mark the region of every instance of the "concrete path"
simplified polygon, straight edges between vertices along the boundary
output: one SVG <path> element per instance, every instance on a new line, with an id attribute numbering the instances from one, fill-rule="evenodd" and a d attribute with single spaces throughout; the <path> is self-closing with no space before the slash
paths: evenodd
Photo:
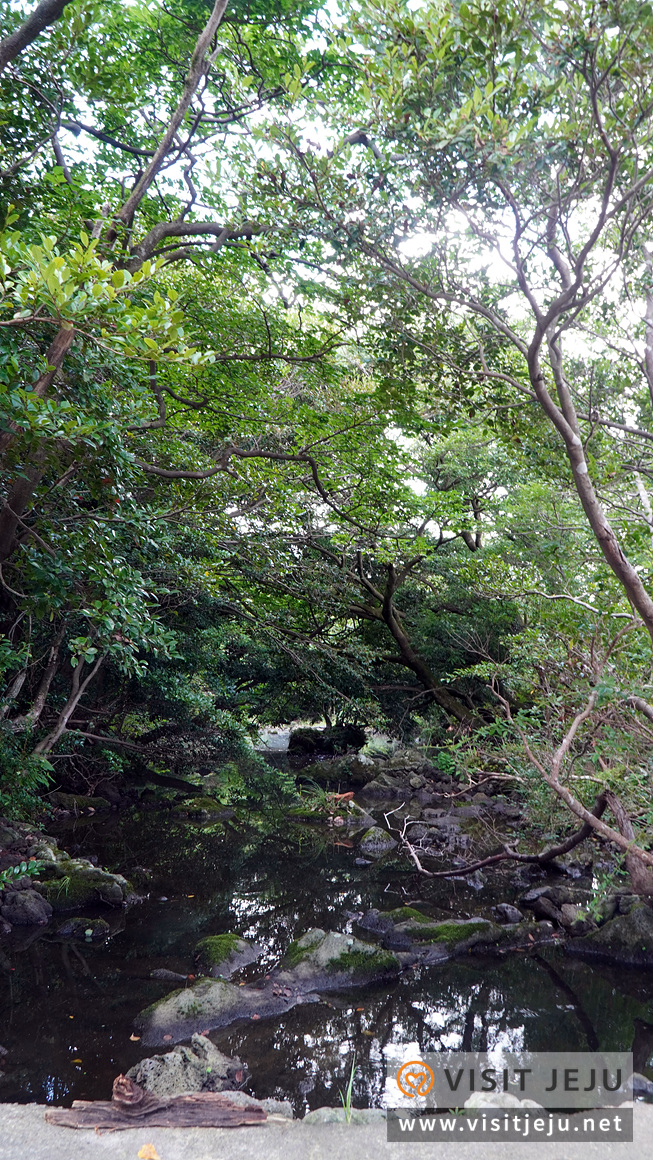
<path id="1" fill-rule="evenodd" d="M 45 1124 L 43 1106 L 0 1104 L 0 1160 L 138 1160 L 138 1154 L 145 1144 L 153 1145 L 160 1160 L 342 1160 L 381 1160 L 388 1157 L 431 1160 L 650 1160 L 653 1156 L 653 1106 L 640 1104 L 635 1107 L 634 1144 L 589 1143 L 578 1145 L 545 1143 L 463 1144 L 444 1143 L 404 1144 L 387 1144 L 385 1123 L 360 1126 L 337 1124 L 304 1124 L 300 1121 L 272 1120 L 263 1126 L 235 1129 L 137 1129 L 101 1134 L 89 1130 L 77 1131 Z"/>

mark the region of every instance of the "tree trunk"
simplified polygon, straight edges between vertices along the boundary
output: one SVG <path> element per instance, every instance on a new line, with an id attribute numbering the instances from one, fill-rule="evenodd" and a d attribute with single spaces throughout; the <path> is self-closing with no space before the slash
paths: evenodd
<path id="1" fill-rule="evenodd" d="M 653 869 L 647 866 L 634 854 L 627 851 L 625 855 L 625 865 L 630 878 L 634 893 L 646 896 L 653 895 Z M 636 838 L 631 820 L 619 798 L 611 791 L 607 791 L 605 795 L 607 804 L 616 820 L 620 833 L 631 842 L 636 843 Z"/>
<path id="2" fill-rule="evenodd" d="M 479 723 L 475 715 L 468 709 L 438 681 L 423 658 L 414 650 L 394 608 L 393 599 L 397 584 L 396 569 L 391 563 L 388 567 L 388 579 L 384 593 L 382 613 L 383 619 L 399 649 L 402 663 L 413 671 L 425 688 L 440 707 L 460 722 L 470 726 L 475 726 Z"/>
<path id="3" fill-rule="evenodd" d="M 25 474 L 17 478 L 10 487 L 9 492 L 0 513 L 0 563 L 7 559 L 13 551 L 16 543 L 16 532 L 23 515 L 43 475 L 45 462 L 45 447 L 42 443 L 32 461 L 26 468 Z"/>
<path id="4" fill-rule="evenodd" d="M 71 346 L 75 336 L 75 330 L 69 323 L 63 325 L 57 333 L 45 356 L 49 368 L 41 375 L 32 388 L 31 395 L 40 398 L 44 397 L 61 367 L 64 359 Z M 8 430 L 0 436 L 0 457 L 5 452 L 19 431 L 17 424 L 11 423 Z"/>
<path id="5" fill-rule="evenodd" d="M 52 681 L 59 666 L 59 650 L 65 634 L 65 627 L 61 627 L 50 650 L 48 661 L 40 682 L 34 702 L 26 714 L 16 718 L 10 723 L 13 732 L 22 732 L 34 727 L 40 718 L 46 703 Z"/>
<path id="6" fill-rule="evenodd" d="M 32 755 L 39 756 L 49 753 L 66 730 L 68 721 L 88 686 L 101 666 L 104 656 L 100 655 L 82 683 L 81 676 L 85 663 L 83 659 L 79 661 L 73 672 L 73 677 L 70 695 L 52 731 L 36 745 Z"/>

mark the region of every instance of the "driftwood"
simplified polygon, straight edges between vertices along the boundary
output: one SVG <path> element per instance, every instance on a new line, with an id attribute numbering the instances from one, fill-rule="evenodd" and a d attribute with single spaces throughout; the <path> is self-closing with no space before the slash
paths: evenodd
<path id="1" fill-rule="evenodd" d="M 70 1109 L 49 1109 L 44 1116 L 48 1123 L 63 1127 L 117 1130 L 139 1127 L 235 1127 L 263 1123 L 268 1115 L 263 1107 L 255 1105 L 240 1106 L 232 1101 L 227 1094 L 206 1092 L 177 1096 L 162 1100 L 147 1092 L 123 1075 L 114 1080 L 112 1101 L 75 1101 Z"/>

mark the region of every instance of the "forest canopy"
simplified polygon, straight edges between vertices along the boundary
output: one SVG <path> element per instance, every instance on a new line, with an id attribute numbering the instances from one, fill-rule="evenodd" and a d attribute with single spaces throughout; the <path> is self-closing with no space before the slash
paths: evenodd
<path id="1" fill-rule="evenodd" d="M 323 7 L 308 0 L 42 1 L 35 5 L 1 4 L 0 77 L 0 436 L 1 808 L 25 816 L 54 784 L 93 790 L 129 775 L 133 762 L 169 769 L 161 738 L 192 738 L 218 767 L 261 726 L 300 721 L 354 724 L 430 744 L 462 779 L 498 771 L 606 837 L 649 875 L 653 564 L 653 10 L 649 3 L 382 1 Z"/>

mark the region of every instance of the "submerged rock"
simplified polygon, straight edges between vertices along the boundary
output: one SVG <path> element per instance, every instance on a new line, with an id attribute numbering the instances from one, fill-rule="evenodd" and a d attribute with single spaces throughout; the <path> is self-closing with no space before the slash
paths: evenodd
<path id="1" fill-rule="evenodd" d="M 72 938 L 87 941 L 98 941 L 106 938 L 110 933 L 110 926 L 104 919 L 98 918 L 89 919 L 80 916 L 67 919 L 59 925 L 56 932 L 59 937 Z"/>
<path id="2" fill-rule="evenodd" d="M 40 876 L 46 879 L 39 884 L 39 891 L 51 906 L 55 913 L 77 910 L 101 902 L 115 906 L 121 905 L 131 893 L 130 885 L 122 875 L 114 874 L 95 866 L 87 859 L 73 859 L 62 852 L 54 859 L 47 862 Z"/>
<path id="3" fill-rule="evenodd" d="M 246 1069 L 239 1059 L 228 1057 L 218 1050 L 206 1036 L 193 1034 L 190 1047 L 178 1046 L 168 1053 L 143 1059 L 127 1072 L 127 1076 L 145 1090 L 162 1099 L 184 1094 L 203 1091 L 218 1092 L 237 1089 L 244 1080 Z"/>
<path id="4" fill-rule="evenodd" d="M 228 977 L 237 970 L 254 962 L 262 954 L 262 948 L 231 932 L 218 935 L 205 937 L 196 944 L 194 955 L 195 960 L 202 973 L 215 977 L 219 976 Z"/>
<path id="5" fill-rule="evenodd" d="M 609 920 L 600 928 L 572 941 L 567 946 L 568 953 L 590 959 L 597 959 L 629 966 L 653 966 L 653 911 L 646 903 L 639 902 L 626 914 L 619 914 Z"/>

